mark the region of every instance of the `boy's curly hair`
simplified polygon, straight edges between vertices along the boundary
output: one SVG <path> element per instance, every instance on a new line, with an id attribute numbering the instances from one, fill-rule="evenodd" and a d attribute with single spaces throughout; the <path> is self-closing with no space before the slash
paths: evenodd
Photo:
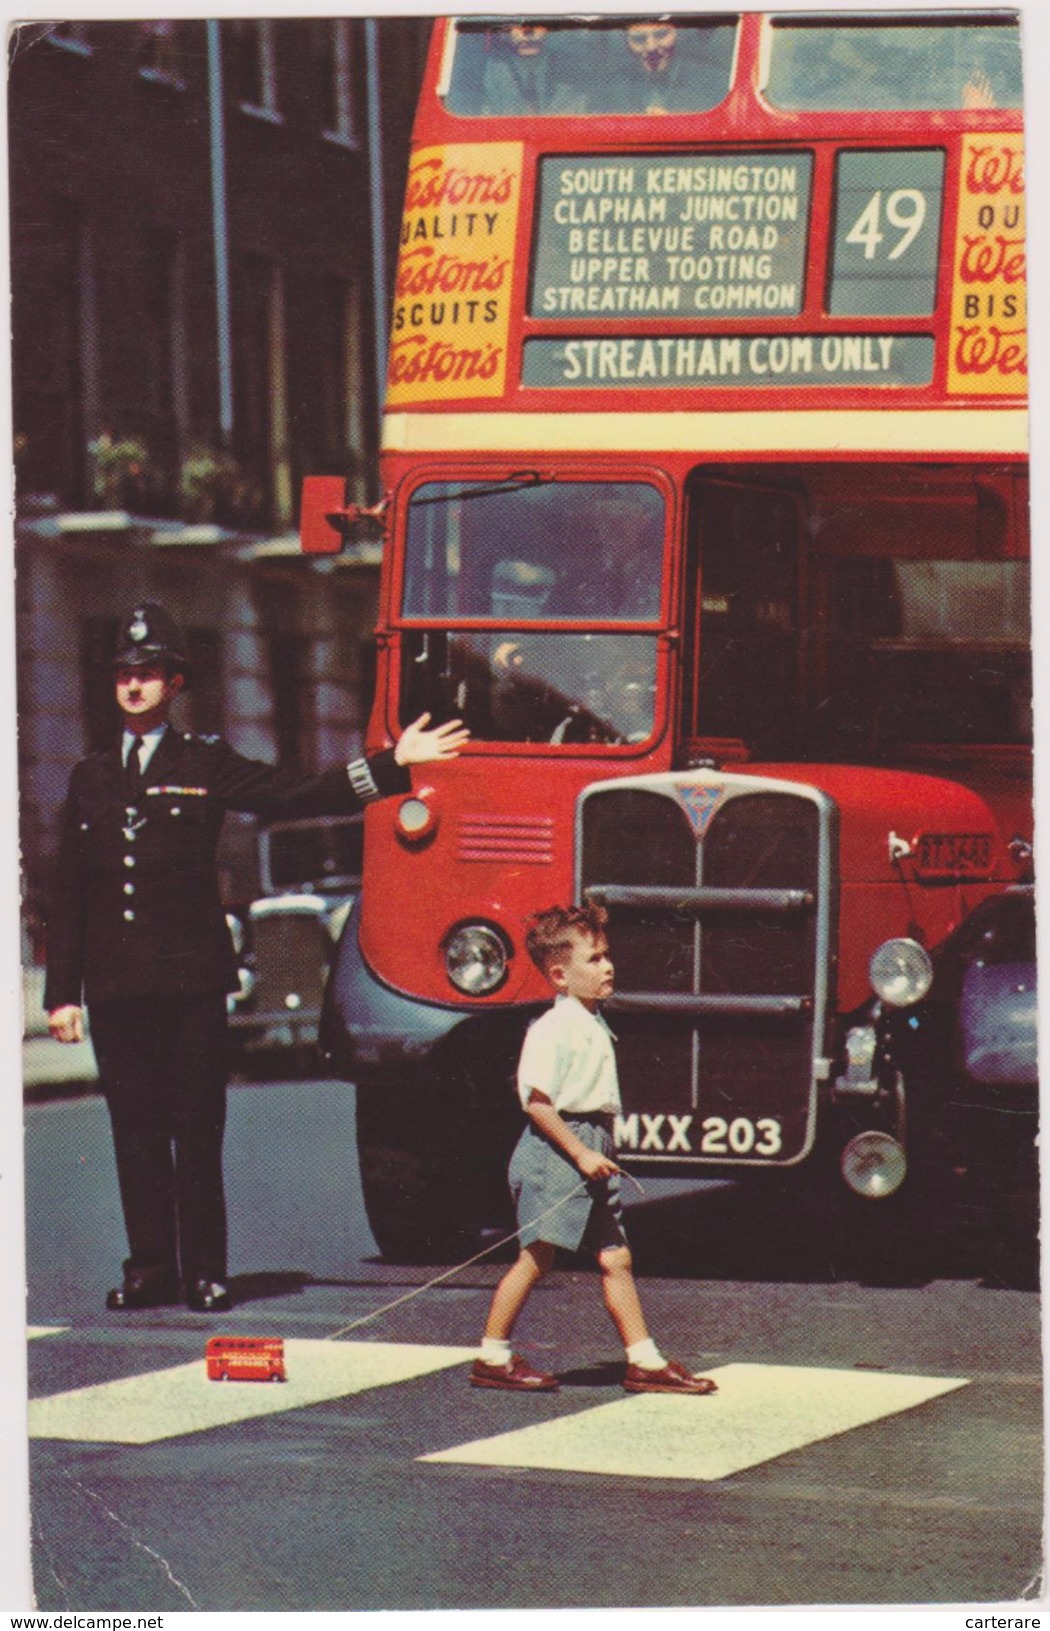
<path id="1" fill-rule="evenodd" d="M 527 920 L 525 942 L 528 953 L 539 970 L 546 976 L 551 963 L 569 952 L 575 937 L 581 935 L 595 939 L 604 932 L 608 919 L 608 914 L 604 907 L 594 902 L 588 902 L 584 905 L 567 907 L 555 905 L 535 914 Z"/>

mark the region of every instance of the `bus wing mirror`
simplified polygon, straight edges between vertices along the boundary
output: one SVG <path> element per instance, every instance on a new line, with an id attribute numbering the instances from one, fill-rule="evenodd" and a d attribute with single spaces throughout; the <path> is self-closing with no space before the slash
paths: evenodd
<path id="1" fill-rule="evenodd" d="M 335 554 L 342 549 L 347 535 L 349 518 L 346 503 L 346 482 L 344 477 L 308 476 L 303 480 L 300 517 L 300 544 L 303 552 L 309 554 Z"/>

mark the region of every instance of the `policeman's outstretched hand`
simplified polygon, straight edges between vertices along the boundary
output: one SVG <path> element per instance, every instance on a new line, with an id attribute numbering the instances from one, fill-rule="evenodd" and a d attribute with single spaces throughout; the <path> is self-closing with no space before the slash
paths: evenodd
<path id="1" fill-rule="evenodd" d="M 395 747 L 395 761 L 401 765 L 418 764 L 455 758 L 470 737 L 470 733 L 458 718 L 433 729 L 427 729 L 431 716 L 428 711 L 404 729 Z"/>
<path id="2" fill-rule="evenodd" d="M 49 1030 L 52 1037 L 61 1043 L 73 1043 L 83 1041 L 84 1037 L 82 1008 L 75 1005 L 66 1005 L 51 1011 L 48 1016 Z"/>

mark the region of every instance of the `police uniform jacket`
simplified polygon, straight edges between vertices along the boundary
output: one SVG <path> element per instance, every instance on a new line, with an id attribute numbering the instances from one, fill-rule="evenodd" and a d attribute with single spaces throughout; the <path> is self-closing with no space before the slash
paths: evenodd
<path id="1" fill-rule="evenodd" d="M 63 816 L 52 904 L 47 924 L 46 1009 L 145 996 L 223 993 L 237 988 L 236 966 L 216 876 L 215 855 L 225 812 L 234 808 L 270 819 L 355 813 L 372 798 L 411 789 L 410 773 L 395 762 L 393 750 L 315 775 L 302 775 L 246 758 L 222 740 L 179 732 L 168 726 L 135 792 L 131 791 L 119 744 L 75 765 Z"/>

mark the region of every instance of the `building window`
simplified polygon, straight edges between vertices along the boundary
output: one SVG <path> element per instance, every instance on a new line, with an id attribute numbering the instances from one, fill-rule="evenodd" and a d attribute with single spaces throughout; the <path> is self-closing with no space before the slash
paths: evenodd
<path id="1" fill-rule="evenodd" d="M 182 705 L 188 716 L 191 728 L 198 733 L 221 734 L 223 727 L 223 696 L 222 643 L 220 631 L 216 626 L 190 626 L 185 629 L 186 653 L 192 667 L 192 684 Z"/>
<path id="2" fill-rule="evenodd" d="M 266 655 L 266 671 L 269 682 L 272 729 L 277 762 L 298 769 L 312 769 L 316 758 L 316 715 L 312 636 L 302 632 L 304 625 L 299 583 L 292 574 L 282 571 L 261 573 L 255 578 L 254 593 L 258 609 L 260 640 Z"/>
<path id="3" fill-rule="evenodd" d="M 316 25 L 320 32 L 322 83 L 324 118 L 323 134 L 326 139 L 347 146 L 356 147 L 359 137 L 355 96 L 355 60 L 350 19 L 345 18 L 319 19 Z"/>
<path id="4" fill-rule="evenodd" d="M 372 374 L 373 349 L 363 313 L 369 304 L 359 281 L 330 274 L 317 274 L 313 268 L 289 267 L 286 299 L 289 439 L 291 446 L 291 482 L 293 494 L 299 493 L 303 476 L 322 473 L 346 475 L 354 501 L 371 504 L 375 498 L 375 435 L 367 410 L 374 397 Z"/>
<path id="5" fill-rule="evenodd" d="M 281 765 L 301 769 L 306 768 L 312 756 L 310 751 L 313 735 L 313 685 L 309 667 L 310 641 L 302 635 L 273 631 L 267 641 L 272 692 L 273 726 L 278 761 Z"/>
<path id="6" fill-rule="evenodd" d="M 95 308 L 96 287 L 90 225 L 79 206 L 66 198 L 40 199 L 31 229 L 15 248 L 12 263 L 15 452 L 19 493 L 53 493 L 65 505 L 84 502 L 88 491 L 87 446 L 97 405 L 97 326 Z"/>
<path id="7" fill-rule="evenodd" d="M 170 512 L 178 487 L 178 472 L 187 430 L 188 410 L 187 348 L 185 330 L 185 287 L 184 249 L 179 235 L 172 229 L 151 225 L 144 228 L 141 253 L 142 345 L 144 391 L 148 416 L 147 439 L 156 469 L 165 514 Z"/>
<path id="8" fill-rule="evenodd" d="M 292 505 L 289 447 L 286 318 L 283 267 L 256 255 L 243 254 L 235 258 L 237 305 L 234 324 L 235 399 L 238 405 L 234 450 L 251 483 L 267 495 L 269 519 L 277 526 L 290 526 Z"/>
<path id="9" fill-rule="evenodd" d="M 230 62 L 229 83 L 235 98 L 243 112 L 276 122 L 282 119 L 278 104 L 274 21 L 270 19 L 232 20 L 227 26 L 230 45 Z"/>
<path id="10" fill-rule="evenodd" d="M 86 617 L 80 623 L 79 651 L 84 737 L 88 752 L 102 751 L 112 746 L 120 735 L 121 717 L 116 701 L 113 674 L 111 667 L 120 625 L 118 617 Z"/>
<path id="11" fill-rule="evenodd" d="M 170 20 L 150 20 L 137 23 L 138 73 L 144 80 L 181 90 L 187 87 L 181 71 L 178 34 L 179 24 Z"/>

